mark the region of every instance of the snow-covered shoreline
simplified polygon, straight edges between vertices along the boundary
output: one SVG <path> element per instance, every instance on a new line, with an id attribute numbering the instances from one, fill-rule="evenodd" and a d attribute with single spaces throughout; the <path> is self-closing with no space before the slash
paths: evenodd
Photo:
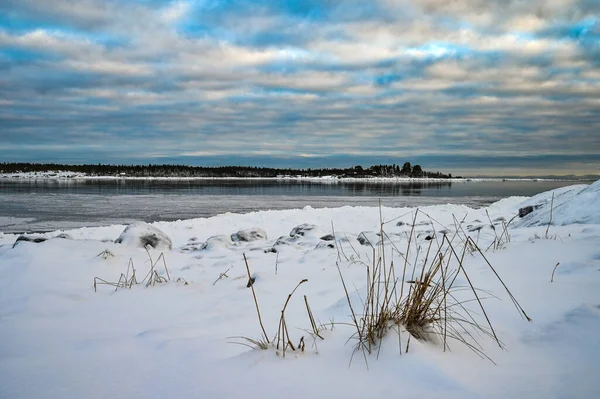
<path id="1" fill-rule="evenodd" d="M 167 177 L 142 177 L 122 175 L 96 176 L 78 172 L 54 171 L 44 172 L 6 173 L 0 173 L 0 179 L 45 180 L 51 179 L 62 180 L 119 180 L 180 181 L 246 180 L 257 181 L 263 180 L 268 181 L 306 181 L 330 183 L 339 182 L 392 183 L 431 182 L 468 182 L 472 181 L 476 182 L 487 181 L 496 182 L 509 181 L 571 181 L 575 182 L 580 181 L 589 182 L 589 179 L 563 178 L 510 177 L 472 177 L 450 178 L 429 178 L 407 177 L 367 177 L 361 178 L 330 176 L 313 177 L 309 176 L 252 177 Z"/>
<path id="2" fill-rule="evenodd" d="M 596 337 L 600 327 L 600 182 L 566 187 L 529 198 L 509 197 L 478 210 L 462 205 L 438 205 L 416 208 L 367 207 L 311 208 L 231 214 L 172 222 L 158 222 L 123 233 L 125 225 L 85 228 L 32 235 L 16 244 L 16 235 L 0 234 L 0 397 L 22 398 L 107 397 L 169 397 L 188 398 L 291 397 L 406 397 L 494 398 L 515 397 L 544 398 L 588 398 L 600 395 L 600 340 Z M 473 284 L 479 289 L 494 330 L 507 350 L 502 350 L 490 336 L 477 337 L 490 362 L 454 340 L 447 351 L 438 343 L 412 339 L 409 352 L 399 353 L 398 336 L 391 327 L 379 350 L 370 355 L 355 354 L 351 313 L 340 277 L 341 271 L 354 308 L 359 314 L 365 297 L 365 274 L 382 239 L 385 245 L 386 263 L 393 262 L 400 276 L 408 253 L 409 268 L 422 263 L 428 248 L 454 237 L 470 237 L 483 251 L 466 254 L 464 266 Z M 306 279 L 289 303 L 284 317 L 295 346 L 303 336 L 306 350 L 288 350 L 285 360 L 275 346 L 263 351 L 229 343 L 239 336 L 257 339 L 262 335 L 243 257 L 247 256 L 266 334 L 274 337 L 285 300 L 299 282 Z M 125 288 L 103 285 L 95 276 L 109 282 L 130 281 L 133 266 L 140 282 L 152 266 L 156 265 L 156 285 L 133 284 Z M 169 238 L 146 251 L 137 239 L 154 232 L 157 228 Z M 498 273 L 534 322 L 525 321 L 494 274 Z M 304 294 L 324 339 L 312 337 Z M 535 208 L 523 218 L 515 217 L 520 208 Z M 461 240 L 456 239 L 456 249 L 461 251 Z M 480 311 L 472 314 L 480 321 Z"/>

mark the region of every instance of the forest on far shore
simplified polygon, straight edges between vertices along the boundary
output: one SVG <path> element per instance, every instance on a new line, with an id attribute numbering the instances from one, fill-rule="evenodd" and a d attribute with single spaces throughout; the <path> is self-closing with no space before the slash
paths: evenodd
<path id="1" fill-rule="evenodd" d="M 143 177 L 212 177 L 269 178 L 291 176 L 313 177 L 332 176 L 341 178 L 348 177 L 360 178 L 381 177 L 445 178 L 452 178 L 452 174 L 445 174 L 438 172 L 424 171 L 420 165 L 413 165 L 409 162 L 405 162 L 402 166 L 396 164 L 388 165 L 375 165 L 365 168 L 359 165 L 347 168 L 311 168 L 303 169 L 238 166 L 216 166 L 212 167 L 162 164 L 134 165 L 121 165 L 93 164 L 73 165 L 49 163 L 0 163 L 0 173 L 55 172 L 61 171 L 83 173 L 90 176 L 120 176 Z"/>

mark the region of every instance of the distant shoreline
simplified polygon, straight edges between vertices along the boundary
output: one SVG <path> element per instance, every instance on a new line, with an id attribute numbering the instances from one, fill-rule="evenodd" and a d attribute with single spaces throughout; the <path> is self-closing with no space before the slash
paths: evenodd
<path id="1" fill-rule="evenodd" d="M 302 181 L 327 183 L 346 182 L 392 183 L 401 183 L 454 182 L 459 183 L 463 182 L 492 181 L 502 182 L 519 181 L 559 181 L 588 182 L 595 181 L 595 179 L 570 177 L 566 178 L 506 177 L 473 177 L 441 178 L 427 177 L 423 178 L 417 177 L 360 177 L 322 176 L 318 177 L 297 175 L 293 176 L 263 177 L 214 177 L 194 176 L 190 177 L 182 176 L 130 176 L 125 174 L 119 175 L 90 175 L 78 172 L 54 171 L 42 172 L 8 173 L 0 173 L 0 179 L 7 180 L 99 180 L 146 181 L 197 181 L 242 180 L 257 181 L 261 180 L 270 181 Z"/>

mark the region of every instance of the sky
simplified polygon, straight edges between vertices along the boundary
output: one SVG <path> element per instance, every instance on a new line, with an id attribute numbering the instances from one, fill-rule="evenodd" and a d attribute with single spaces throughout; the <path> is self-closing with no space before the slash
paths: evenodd
<path id="1" fill-rule="evenodd" d="M 194 165 L 245 165 L 295 167 L 329 167 L 409 162 L 422 164 L 424 169 L 467 175 L 600 174 L 600 0 L 312 0 L 300 1 L 250 0 L 0 0 L 0 162 L 121 163 L 176 163 Z"/>

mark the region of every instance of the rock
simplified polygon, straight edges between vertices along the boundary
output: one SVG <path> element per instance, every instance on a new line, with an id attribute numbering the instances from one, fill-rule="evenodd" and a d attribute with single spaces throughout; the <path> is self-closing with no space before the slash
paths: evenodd
<path id="1" fill-rule="evenodd" d="M 321 241 L 316 245 L 315 249 L 322 249 L 324 248 L 331 249 L 335 248 L 335 244 L 331 242 L 325 241 Z"/>
<path id="2" fill-rule="evenodd" d="M 247 242 L 261 240 L 267 240 L 267 234 L 263 229 L 254 227 L 256 228 L 241 230 L 235 233 L 231 234 L 230 238 L 234 242 Z"/>
<path id="3" fill-rule="evenodd" d="M 531 213 L 536 209 L 537 209 L 542 205 L 533 205 L 531 206 L 527 206 L 519 209 L 518 214 L 520 218 L 522 218 L 527 215 Z"/>
<path id="4" fill-rule="evenodd" d="M 376 246 L 379 240 L 379 238 L 376 233 L 372 232 L 362 232 L 357 236 L 357 240 L 361 245 L 370 246 Z"/>
<path id="5" fill-rule="evenodd" d="M 276 246 L 283 245 L 289 245 L 294 244 L 297 240 L 298 239 L 286 236 L 282 236 L 278 238 L 274 245 Z"/>
<path id="6" fill-rule="evenodd" d="M 334 235 L 332 234 L 327 234 L 321 237 L 320 236 L 320 240 L 327 241 L 334 241 L 335 239 Z"/>
<path id="7" fill-rule="evenodd" d="M 57 238 L 62 239 L 71 239 L 73 238 L 69 235 L 65 233 L 61 233 L 56 236 L 48 238 L 47 238 L 40 236 L 29 236 L 23 235 L 19 236 L 13 245 L 13 249 L 19 242 L 24 242 L 41 243 L 46 241 L 49 239 Z"/>
<path id="8" fill-rule="evenodd" d="M 41 237 L 32 237 L 28 236 L 22 235 L 18 237 L 13 245 L 13 249 L 19 242 L 26 242 L 39 243 L 44 242 L 48 239 L 47 238 Z"/>
<path id="9" fill-rule="evenodd" d="M 301 236 L 305 236 L 307 232 L 314 230 L 317 226 L 310 224 L 304 223 L 293 228 L 289 235 L 291 236 L 289 237 L 294 237 L 299 235 Z"/>
<path id="10" fill-rule="evenodd" d="M 127 226 L 121 234 L 114 242 L 117 243 L 144 248 L 148 246 L 158 250 L 172 250 L 172 241 L 162 230 L 143 222 L 137 222 Z"/>

